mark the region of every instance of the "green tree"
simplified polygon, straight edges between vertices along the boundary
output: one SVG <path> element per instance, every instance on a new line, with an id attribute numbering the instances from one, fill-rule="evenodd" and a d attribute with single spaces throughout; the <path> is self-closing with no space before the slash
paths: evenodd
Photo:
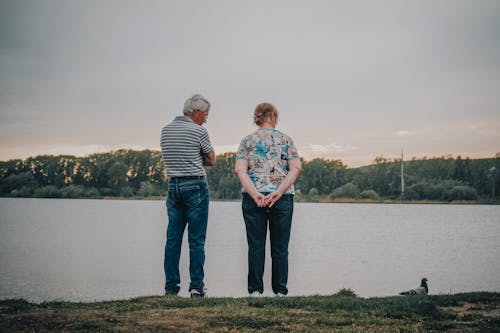
<path id="1" fill-rule="evenodd" d="M 31 173 L 23 173 L 19 174 L 11 174 L 5 178 L 0 181 L 0 194 L 10 194 L 14 190 L 18 190 L 22 188 L 25 188 L 23 192 L 25 194 L 30 191 L 32 191 L 38 187 L 38 183 L 36 181 L 34 177 Z"/>
<path id="2" fill-rule="evenodd" d="M 380 197 L 376 191 L 370 189 L 369 190 L 365 190 L 360 193 L 359 197 L 363 199 L 367 199 L 378 200 L 380 199 Z"/>
<path id="3" fill-rule="evenodd" d="M 0 162 L 0 194 L 4 196 L 73 197 L 94 197 L 120 195 L 164 195 L 166 188 L 166 175 L 160 151 L 150 151 L 117 150 L 113 152 L 93 154 L 86 157 L 40 155 L 23 160 L 17 159 Z M 494 158 L 472 160 L 468 158 L 446 156 L 405 161 L 405 198 L 421 200 L 467 200 L 465 198 L 484 198 L 491 199 L 493 193 L 498 198 L 500 190 L 500 154 Z M 302 160 L 303 170 L 295 185 L 297 197 L 308 200 L 317 200 L 339 188 L 346 189 L 355 186 L 359 189 L 356 193 L 372 190 L 382 198 L 395 198 L 400 196 L 400 162 L 379 156 L 375 159 L 374 164 L 358 168 L 348 169 L 341 161 L 324 159 Z M 241 186 L 234 173 L 235 153 L 227 153 L 217 156 L 217 165 L 207 168 L 208 180 L 212 198 L 221 199 L 236 199 L 240 197 Z"/>
<path id="4" fill-rule="evenodd" d="M 317 158 L 307 162 L 302 159 L 302 168 L 303 170 L 296 183 L 296 188 L 300 189 L 304 193 L 309 193 L 312 188 L 316 188 L 319 195 L 328 195 L 333 189 L 342 185 L 349 181 L 349 173 L 346 166 L 340 160 L 330 160 Z"/>
<path id="5" fill-rule="evenodd" d="M 26 160 L 27 165 L 40 187 L 41 186 L 53 185 L 59 187 L 65 185 L 65 177 L 59 164 L 59 159 L 57 156 L 49 155 L 40 155 L 42 156 L 31 157 Z"/>
<path id="6" fill-rule="evenodd" d="M 126 184 L 127 180 L 127 173 L 129 170 L 127 165 L 120 161 L 115 161 L 109 168 L 106 173 L 107 178 L 107 182 L 110 188 L 114 189 L 115 193 L 119 193 L 120 189 Z"/>
<path id="7" fill-rule="evenodd" d="M 225 153 L 217 156 L 217 161 L 215 165 L 207 168 L 207 175 L 211 196 L 216 199 L 236 199 L 240 197 L 241 187 L 239 181 L 234 173 L 235 153 Z"/>
<path id="8" fill-rule="evenodd" d="M 360 193 L 360 191 L 358 186 L 354 184 L 349 182 L 337 188 L 332 191 L 330 196 L 334 198 L 358 198 Z"/>
<path id="9" fill-rule="evenodd" d="M 74 185 L 72 184 L 67 186 L 60 189 L 59 192 L 61 197 L 64 198 L 81 198 L 85 196 L 85 187 L 81 185 Z"/>
<path id="10" fill-rule="evenodd" d="M 473 188 L 470 186 L 465 185 L 462 185 L 458 186 L 454 186 L 451 190 L 447 191 L 445 195 L 445 199 L 450 201 L 455 200 L 475 200 L 478 198 L 477 191 Z"/>
<path id="11" fill-rule="evenodd" d="M 57 187 L 53 185 L 46 185 L 48 186 L 41 187 L 36 189 L 34 193 L 34 197 L 45 198 L 59 198 L 61 195 Z"/>
<path id="12" fill-rule="evenodd" d="M 148 181 L 143 181 L 142 183 L 141 181 L 140 187 L 137 193 L 139 196 L 148 197 L 154 195 L 155 191 L 154 185 Z"/>

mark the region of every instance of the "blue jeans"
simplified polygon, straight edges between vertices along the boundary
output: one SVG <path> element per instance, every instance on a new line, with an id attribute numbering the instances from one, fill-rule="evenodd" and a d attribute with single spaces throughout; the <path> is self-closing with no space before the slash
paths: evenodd
<path id="1" fill-rule="evenodd" d="M 257 291 L 261 293 L 264 291 L 263 278 L 265 259 L 265 250 L 267 230 L 269 224 L 271 249 L 272 267 L 272 288 L 274 293 L 281 293 L 285 295 L 288 293 L 287 285 L 288 275 L 288 248 L 290 236 L 293 211 L 293 195 L 285 194 L 270 208 L 265 207 L 261 208 L 256 205 L 254 201 L 247 193 L 243 193 L 242 210 L 246 228 L 248 247 L 248 292 L 251 293 Z"/>
<path id="2" fill-rule="evenodd" d="M 190 256 L 190 264 L 189 269 L 191 282 L 188 290 L 197 290 L 203 293 L 204 283 L 205 242 L 208 218 L 209 197 L 208 186 L 205 178 L 198 179 L 184 178 L 173 178 L 168 180 L 168 196 L 166 201 L 168 216 L 167 238 L 165 248 L 164 267 L 166 279 L 165 290 L 167 294 L 177 294 L 180 289 L 179 261 L 183 236 L 186 225 L 188 226 L 188 236 Z"/>

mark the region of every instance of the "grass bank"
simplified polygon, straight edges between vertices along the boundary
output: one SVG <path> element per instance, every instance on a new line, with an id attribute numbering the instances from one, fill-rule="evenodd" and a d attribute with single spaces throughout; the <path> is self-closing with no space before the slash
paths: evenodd
<path id="1" fill-rule="evenodd" d="M 217 298 L 195 299 L 175 297 L 145 297 L 128 300 L 88 303 L 50 302 L 38 304 L 30 303 L 24 300 L 0 300 L 0 332 L 221 332 L 440 332 L 500 332 L 500 293 L 489 293 L 481 292 L 450 295 L 368 298 L 359 298 L 349 291 L 342 291 L 335 295 L 326 296 L 291 297 L 279 298 Z"/>

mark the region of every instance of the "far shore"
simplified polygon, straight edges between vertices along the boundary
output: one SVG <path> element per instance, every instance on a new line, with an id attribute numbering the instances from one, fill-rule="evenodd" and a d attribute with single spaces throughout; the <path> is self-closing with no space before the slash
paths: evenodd
<path id="1" fill-rule="evenodd" d="M 378 199 L 380 200 L 368 199 L 342 198 L 331 199 L 327 197 L 321 198 L 321 197 L 314 200 L 306 200 L 295 197 L 295 203 L 341 203 L 364 204 L 429 204 L 474 205 L 500 205 L 500 200 L 493 201 L 491 200 L 456 200 L 452 201 L 428 200 L 409 200 L 387 199 Z M 135 197 L 105 196 L 101 199 L 108 200 L 166 200 L 165 196 Z M 240 202 L 240 199 L 210 199 L 210 201 L 223 202 Z"/>
<path id="2" fill-rule="evenodd" d="M 500 199 L 493 200 L 489 199 L 469 200 L 455 200 L 451 201 L 439 200 L 411 200 L 389 199 L 367 199 L 345 198 L 316 197 L 312 199 L 310 198 L 303 198 L 296 196 L 294 201 L 297 203 L 339 203 L 346 204 L 344 203 L 353 204 L 428 204 L 433 205 L 437 204 L 442 205 L 500 205 Z M 158 201 L 162 201 L 166 200 L 166 196 L 147 196 L 149 197 L 133 196 L 128 197 L 120 196 L 86 197 L 76 198 L 60 198 L 28 197 L 10 197 L 4 196 L 3 198 L 23 198 L 46 199 L 78 199 L 101 200 L 135 200 Z M 215 199 L 211 198 L 210 201 L 221 202 L 240 202 L 240 199 Z"/>

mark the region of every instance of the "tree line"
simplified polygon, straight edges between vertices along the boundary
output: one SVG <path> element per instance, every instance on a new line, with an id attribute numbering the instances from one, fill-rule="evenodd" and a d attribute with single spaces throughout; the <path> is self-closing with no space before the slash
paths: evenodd
<path id="1" fill-rule="evenodd" d="M 318 158 L 308 161 L 303 160 L 303 170 L 295 185 L 297 199 L 305 201 L 333 200 L 341 198 L 369 199 L 440 200 L 496 200 L 500 191 L 500 154 L 494 158 L 474 159 L 448 156 L 418 159 L 403 162 L 404 176 L 404 192 L 401 185 L 401 160 L 377 157 L 372 165 L 356 168 L 349 168 L 339 160 L 334 160 Z M 44 155 L 0 162 L 0 195 L 11 197 L 81 198 L 100 198 L 109 196 L 138 197 L 165 196 L 167 179 L 160 152 L 151 150 L 119 150 L 106 153 L 98 153 L 83 157 L 77 157 L 69 155 Z M 212 199 L 240 199 L 241 186 L 233 171 L 235 159 L 235 153 L 226 153 L 217 156 L 216 166 L 206 168 L 211 195 Z"/>

